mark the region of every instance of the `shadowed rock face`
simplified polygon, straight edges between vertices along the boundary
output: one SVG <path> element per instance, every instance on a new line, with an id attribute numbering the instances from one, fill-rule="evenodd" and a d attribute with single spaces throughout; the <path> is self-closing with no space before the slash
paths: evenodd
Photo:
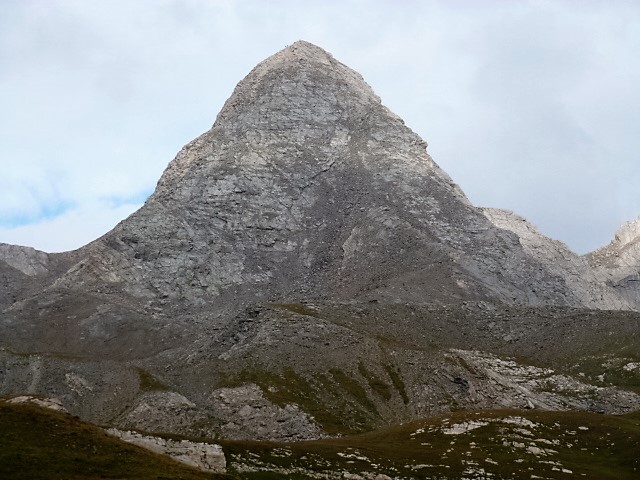
<path id="1" fill-rule="evenodd" d="M 472 364 L 492 363 L 472 351 L 488 349 L 495 355 L 527 355 L 534 360 L 544 350 L 555 363 L 557 324 L 562 318 L 579 351 L 601 352 L 594 342 L 609 326 L 569 312 L 552 313 L 544 322 L 534 313 L 521 329 L 514 327 L 522 312 L 507 305 L 628 308 L 628 301 L 590 275 L 584 262 L 553 242 L 514 225 L 512 219 L 475 208 L 426 152 L 426 143 L 387 109 L 360 76 L 323 50 L 306 42 L 297 42 L 258 65 L 236 88 L 211 129 L 184 147 L 168 167 L 144 206 L 101 238 L 74 252 L 50 255 L 10 246 L 0 247 L 0 302 L 0 393 L 39 393 L 60 398 L 71 412 L 101 423 L 202 435 L 302 438 L 362 429 L 444 411 L 455 406 L 526 406 L 530 403 L 626 412 L 640 405 L 640 396 L 618 392 L 579 402 L 537 392 L 522 393 L 517 382 L 493 375 L 495 385 Z M 633 351 L 638 317 L 619 314 L 621 337 Z M 349 424 L 335 426 L 334 410 Z M 370 313 L 375 304 L 385 307 Z"/>

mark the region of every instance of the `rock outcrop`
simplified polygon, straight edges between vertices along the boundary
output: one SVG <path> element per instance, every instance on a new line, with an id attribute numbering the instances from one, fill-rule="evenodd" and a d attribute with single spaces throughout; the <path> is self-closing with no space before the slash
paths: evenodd
<path id="1" fill-rule="evenodd" d="M 178 441 L 154 436 L 144 435 L 130 431 L 124 431 L 116 429 L 108 429 L 107 433 L 124 441 L 163 455 L 167 455 L 177 461 L 204 471 L 215 473 L 226 473 L 226 460 L 222 448 L 218 445 L 200 442 L 194 442 L 186 440 L 182 440 Z"/>
<path id="2" fill-rule="evenodd" d="M 611 243 L 587 255 L 586 259 L 598 275 L 599 280 L 611 287 L 622 297 L 626 299 L 636 310 L 640 310 L 640 219 L 626 223 L 619 229 Z"/>
<path id="3" fill-rule="evenodd" d="M 547 237 L 539 232 L 536 227 L 524 218 L 506 210 L 490 208 L 484 208 L 483 213 L 497 227 L 510 231 L 517 235 L 520 242 L 527 254 L 536 259 L 551 273 L 562 278 L 566 287 L 579 301 L 582 305 L 588 308 L 618 310 L 631 310 L 637 307 L 604 282 L 592 268 L 587 259 L 574 253 L 562 242 Z"/>
<path id="4" fill-rule="evenodd" d="M 31 404 L 35 405 L 39 407 L 46 408 L 51 410 L 63 412 L 68 413 L 60 400 L 53 398 L 40 398 L 32 396 L 25 395 L 16 397 L 6 400 L 7 403 L 12 404 Z"/>
<path id="5" fill-rule="evenodd" d="M 48 273 L 49 254 L 34 249 L 30 247 L 25 247 L 0 243 L 0 261 L 1 261 L 29 276 L 34 276 L 40 274 Z"/>

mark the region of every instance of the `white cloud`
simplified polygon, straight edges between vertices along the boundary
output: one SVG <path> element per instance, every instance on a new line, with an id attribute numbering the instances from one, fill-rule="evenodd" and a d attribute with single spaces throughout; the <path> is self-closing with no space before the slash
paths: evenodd
<path id="1" fill-rule="evenodd" d="M 115 206 L 110 202 L 91 202 L 68 210 L 54 218 L 45 219 L 37 223 L 24 225 L 16 227 L 0 227 L 0 237 L 4 243 L 27 245 L 46 252 L 60 252 L 70 250 L 86 244 L 100 237 L 119 222 L 141 207 L 142 203 L 126 204 Z"/>
<path id="2" fill-rule="evenodd" d="M 83 210 L 98 204 L 106 232 L 124 212 L 107 209 L 108 198 L 134 198 L 151 191 L 165 166 L 181 146 L 208 128 L 236 83 L 260 60 L 300 38 L 315 42 L 361 73 L 388 105 L 429 142 L 431 153 L 477 204 L 510 208 L 528 217 L 544 231 L 583 252 L 607 242 L 617 224 L 640 213 L 638 148 L 640 120 L 640 62 L 640 5 L 635 2 L 534 2 L 412 1 L 256 1 L 154 0 L 97 2 L 28 0 L 3 3 L 0 18 L 0 159 L 0 241 L 11 242 L 6 226 L 17 218 L 38 218 L 55 204 Z M 34 245 L 42 236 L 35 225 L 22 227 L 21 242 Z M 68 248 L 78 247 L 90 235 L 65 235 Z M 42 226 L 49 235 L 56 222 L 48 219 Z"/>

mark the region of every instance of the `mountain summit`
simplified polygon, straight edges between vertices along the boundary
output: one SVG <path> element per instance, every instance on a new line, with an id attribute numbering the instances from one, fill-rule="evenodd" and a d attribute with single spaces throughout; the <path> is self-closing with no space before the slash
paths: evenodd
<path id="1" fill-rule="evenodd" d="M 227 143 L 234 140 L 236 149 L 244 140 L 247 151 L 254 147 L 266 148 L 284 143 L 300 144 L 310 142 L 323 144 L 345 129 L 345 125 L 361 121 L 370 109 L 380 104 L 380 100 L 357 73 L 335 60 L 330 54 L 318 47 L 307 42 L 299 41 L 259 64 L 239 83 L 219 114 L 212 130 L 189 145 L 198 145 L 215 142 Z M 181 176 L 196 156 L 180 154 L 171 164 L 159 182 L 159 187 L 171 183 Z M 250 164 L 252 157 L 245 160 Z M 310 164 L 314 159 L 308 158 Z"/>
<path id="2" fill-rule="evenodd" d="M 263 438 L 310 438 L 336 428 L 334 414 L 347 415 L 352 431 L 444 410 L 444 398 L 455 398 L 458 405 L 506 406 L 540 405 L 551 408 L 597 408 L 620 412 L 636 404 L 636 396 L 599 397 L 590 404 L 538 395 L 523 396 L 510 382 L 495 386 L 479 384 L 480 370 L 462 371 L 459 365 L 487 360 L 448 352 L 447 348 L 474 350 L 490 344 L 495 352 L 553 356 L 552 343 L 544 340 L 533 307 L 543 307 L 547 320 L 560 308 L 632 309 L 631 300 L 595 278 L 586 262 L 506 212 L 477 209 L 426 152 L 427 144 L 383 105 L 361 76 L 309 42 L 297 42 L 259 64 L 237 86 L 210 130 L 185 146 L 168 167 L 144 206 L 101 238 L 74 252 L 52 255 L 0 244 L 1 357 L 8 373 L 0 394 L 25 391 L 60 397 L 69 410 L 92 420 L 141 429 Z M 566 331 L 588 343 L 603 326 L 587 317 L 577 334 L 570 319 L 560 323 Z M 626 318 L 621 332 L 634 329 L 636 324 Z M 248 415 L 247 405 L 263 414 Z"/>
<path id="3" fill-rule="evenodd" d="M 104 237 L 83 250 L 81 268 L 74 268 L 56 283 L 66 288 L 109 289 L 148 299 L 166 298 L 191 305 L 213 302 L 227 306 L 268 299 L 374 299 L 382 301 L 446 302 L 463 299 L 478 299 L 537 304 L 583 305 L 587 303 L 615 309 L 626 305 L 613 294 L 585 301 L 558 275 L 523 250 L 516 235 L 495 227 L 467 198 L 426 152 L 427 144 L 382 104 L 360 75 L 334 59 L 329 53 L 307 42 L 297 42 L 259 64 L 240 82 L 210 130 L 184 147 L 168 167 L 146 205 Z"/>

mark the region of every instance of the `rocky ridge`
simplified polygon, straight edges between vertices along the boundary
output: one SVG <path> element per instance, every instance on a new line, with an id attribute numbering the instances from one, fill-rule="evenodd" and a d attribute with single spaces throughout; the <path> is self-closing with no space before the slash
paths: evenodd
<path id="1" fill-rule="evenodd" d="M 534 226 L 524 218 L 508 210 L 489 208 L 482 208 L 483 213 L 497 227 L 510 231 L 517 235 L 519 240 L 525 251 L 531 256 L 539 260 L 550 272 L 562 278 L 567 286 L 585 307 L 615 310 L 631 310 L 636 309 L 637 305 L 629 301 L 604 282 L 590 264 L 587 258 L 579 256 L 570 250 L 564 243 L 545 236 Z"/>
<path id="2" fill-rule="evenodd" d="M 640 219 L 626 223 L 619 229 L 611 243 L 587 255 L 586 258 L 598 277 L 600 281 L 613 288 L 619 295 L 627 300 L 636 310 L 640 308 Z"/>
<path id="3" fill-rule="evenodd" d="M 48 273 L 49 256 L 47 253 L 39 251 L 30 247 L 25 247 L 0 243 L 0 261 L 4 262 L 8 265 L 20 271 L 24 274 L 29 276 L 33 276 L 41 274 Z"/>

